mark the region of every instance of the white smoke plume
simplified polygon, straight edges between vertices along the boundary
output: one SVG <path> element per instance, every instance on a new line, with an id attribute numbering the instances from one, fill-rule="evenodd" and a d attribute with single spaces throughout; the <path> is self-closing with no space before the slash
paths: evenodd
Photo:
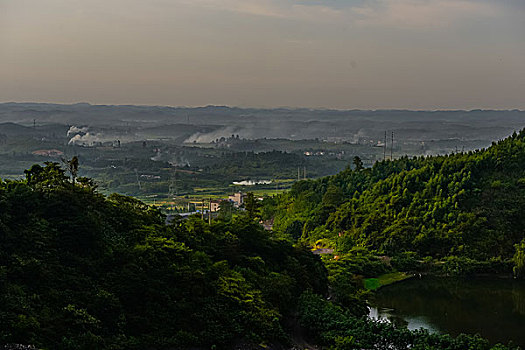
<path id="1" fill-rule="evenodd" d="M 135 135 L 131 135 L 115 134 L 90 131 L 90 126 L 83 126 L 79 127 L 75 126 L 71 126 L 67 133 L 67 137 L 71 137 L 67 144 L 72 145 L 93 146 L 98 143 L 102 143 L 109 142 L 117 143 L 119 141 L 124 142 L 135 141 L 136 139 Z"/>
<path id="2" fill-rule="evenodd" d="M 83 145 L 92 145 L 96 142 L 101 142 L 106 141 L 102 138 L 101 138 L 99 134 L 93 134 L 89 132 L 88 132 L 84 134 L 77 134 L 70 139 L 68 143 L 68 144 Z"/>
<path id="3" fill-rule="evenodd" d="M 192 142 L 201 143 L 209 143 L 223 137 L 227 138 L 232 136 L 234 134 L 239 134 L 238 128 L 232 127 L 226 127 L 207 133 L 202 133 L 198 132 L 192 135 L 183 142 L 188 143 L 194 143 Z"/>
<path id="4" fill-rule="evenodd" d="M 72 135 L 74 135 L 82 133 L 84 134 L 88 132 L 89 128 L 86 126 L 83 127 L 71 126 L 69 130 L 67 131 L 67 135 L 68 137 Z"/>
<path id="5" fill-rule="evenodd" d="M 355 144 L 359 143 L 361 139 L 367 137 L 367 134 L 364 129 L 359 129 L 358 132 L 351 137 L 350 142 Z"/>

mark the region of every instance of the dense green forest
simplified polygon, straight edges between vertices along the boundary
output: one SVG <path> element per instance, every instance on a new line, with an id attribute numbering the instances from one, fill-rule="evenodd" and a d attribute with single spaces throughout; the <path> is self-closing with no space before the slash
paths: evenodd
<path id="1" fill-rule="evenodd" d="M 326 274 L 321 262 L 305 249 L 274 240 L 256 223 L 248 217 L 241 217 L 230 223 L 216 222 L 209 226 L 197 218 L 167 226 L 159 212 L 132 198 L 118 195 L 107 197 L 97 194 L 91 181 L 82 177 L 73 184 L 57 164 L 49 163 L 44 167 L 36 165 L 26 172 L 26 181 L 5 181 L 0 184 L 0 277 L 2 291 L 0 299 L 0 343 L 22 343 L 57 349 L 84 349 L 109 348 L 117 349 L 226 345 L 238 340 L 257 343 L 263 340 L 286 341 L 280 321 L 303 291 L 312 290 L 321 294 L 326 293 Z"/>
<path id="2" fill-rule="evenodd" d="M 285 348 L 308 341 L 333 349 L 509 349 L 504 346 L 491 347 L 487 341 L 475 336 L 452 337 L 398 328 L 391 324 L 367 319 L 362 287 L 356 270 L 363 266 L 375 267 L 379 273 L 384 268 L 374 260 L 357 253 L 354 260 L 323 262 L 301 243 L 294 244 L 266 231 L 257 223 L 259 211 L 256 204 L 232 218 L 214 220 L 210 226 L 198 217 L 166 225 L 160 212 L 135 199 L 115 194 L 108 197 L 98 194 L 92 180 L 77 176 L 78 161 L 74 159 L 67 164 L 68 173 L 56 163 L 32 166 L 21 181 L 0 181 L 0 344 L 30 344 L 43 349 L 146 349 L 231 348 L 239 345 L 245 348 Z M 346 177 L 366 179 L 367 170 L 339 174 L 341 181 Z M 298 186 L 324 183 L 320 182 L 300 182 Z M 290 195 L 297 196 L 298 188 Z"/>
<path id="3" fill-rule="evenodd" d="M 519 273 L 523 267 L 525 224 L 525 132 L 522 131 L 483 150 L 432 157 L 404 157 L 394 161 L 383 161 L 366 170 L 356 157 L 354 166 L 334 176 L 296 183 L 290 191 L 278 197 L 267 200 L 264 210 L 265 217 L 275 217 L 274 229 L 281 237 L 323 247 L 335 248 L 336 252 L 347 253 L 357 246 L 379 255 L 435 259 L 458 262 L 492 261 L 493 265 L 503 265 L 514 257 Z"/>

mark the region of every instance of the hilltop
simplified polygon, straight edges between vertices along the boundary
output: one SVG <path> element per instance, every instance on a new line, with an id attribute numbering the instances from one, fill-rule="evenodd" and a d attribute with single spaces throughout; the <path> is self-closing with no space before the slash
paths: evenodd
<path id="1" fill-rule="evenodd" d="M 357 166 L 330 177 L 296 183 L 289 192 L 276 199 L 267 208 L 267 215 L 275 215 L 275 230 L 289 239 L 294 239 L 313 245 L 331 247 L 342 253 L 347 252 L 355 245 L 391 256 L 413 251 L 419 257 L 430 256 L 434 258 L 457 256 L 483 260 L 493 258 L 510 259 L 515 253 L 515 245 L 524 239 L 525 215 L 525 132 L 522 131 L 478 151 L 462 152 L 443 156 L 421 157 L 402 157 L 394 161 L 382 161 L 367 169 L 363 168 L 356 158 Z"/>

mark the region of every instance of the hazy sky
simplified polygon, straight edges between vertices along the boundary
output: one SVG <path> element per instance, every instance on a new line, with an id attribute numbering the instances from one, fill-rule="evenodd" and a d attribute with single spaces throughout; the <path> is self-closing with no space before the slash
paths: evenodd
<path id="1" fill-rule="evenodd" d="M 204 105 L 208 104 L 265 107 L 290 106 L 294 107 L 447 109 L 466 108 L 525 108 L 525 0 L 177 0 L 0 0 L 0 101 L 87 102 L 102 104 Z"/>

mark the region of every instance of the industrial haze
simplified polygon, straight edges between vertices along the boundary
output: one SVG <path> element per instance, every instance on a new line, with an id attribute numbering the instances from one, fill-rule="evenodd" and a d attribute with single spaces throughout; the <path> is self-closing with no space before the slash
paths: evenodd
<path id="1" fill-rule="evenodd" d="M 488 110 L 457 111 L 361 110 L 263 109 L 210 106 L 196 108 L 152 106 L 71 104 L 3 103 L 0 107 L 0 178 L 20 178 L 31 164 L 49 161 L 60 162 L 78 155 L 81 164 L 80 175 L 94 178 L 104 193 L 117 192 L 138 197 L 144 200 L 165 200 L 171 208 L 184 205 L 203 196 L 222 196 L 248 187 L 237 185 L 245 183 L 255 184 L 248 189 L 263 194 L 269 194 L 288 189 L 296 178 L 313 178 L 334 174 L 351 165 L 355 156 L 360 157 L 366 166 L 372 166 L 377 161 L 396 159 L 403 156 L 423 156 L 464 152 L 484 148 L 524 127 L 525 112 L 517 110 L 506 111 Z"/>
<path id="2" fill-rule="evenodd" d="M 344 141 L 352 143 L 359 143 L 383 139 L 384 131 L 394 132 L 399 142 L 455 140 L 458 146 L 470 149 L 470 143 L 475 142 L 487 146 L 493 141 L 500 139 L 523 127 L 525 112 L 517 110 L 507 111 L 483 110 L 461 111 L 353 110 L 271 109 L 252 109 L 218 106 L 209 106 L 196 108 L 122 105 L 118 106 L 81 103 L 69 105 L 32 103 L 2 103 L 0 107 L 0 133 L 9 136 L 23 134 L 44 134 L 52 129 L 57 134 L 63 131 L 64 138 L 71 126 L 86 128 L 93 139 L 86 138 L 85 143 L 120 139 L 125 142 L 147 139 L 170 139 L 180 143 L 187 142 L 208 143 L 218 138 L 234 134 L 246 139 L 279 138 L 294 140 L 319 139 L 326 141 Z M 36 129 L 11 128 L 6 123 L 14 123 L 24 126 L 39 125 Z"/>

